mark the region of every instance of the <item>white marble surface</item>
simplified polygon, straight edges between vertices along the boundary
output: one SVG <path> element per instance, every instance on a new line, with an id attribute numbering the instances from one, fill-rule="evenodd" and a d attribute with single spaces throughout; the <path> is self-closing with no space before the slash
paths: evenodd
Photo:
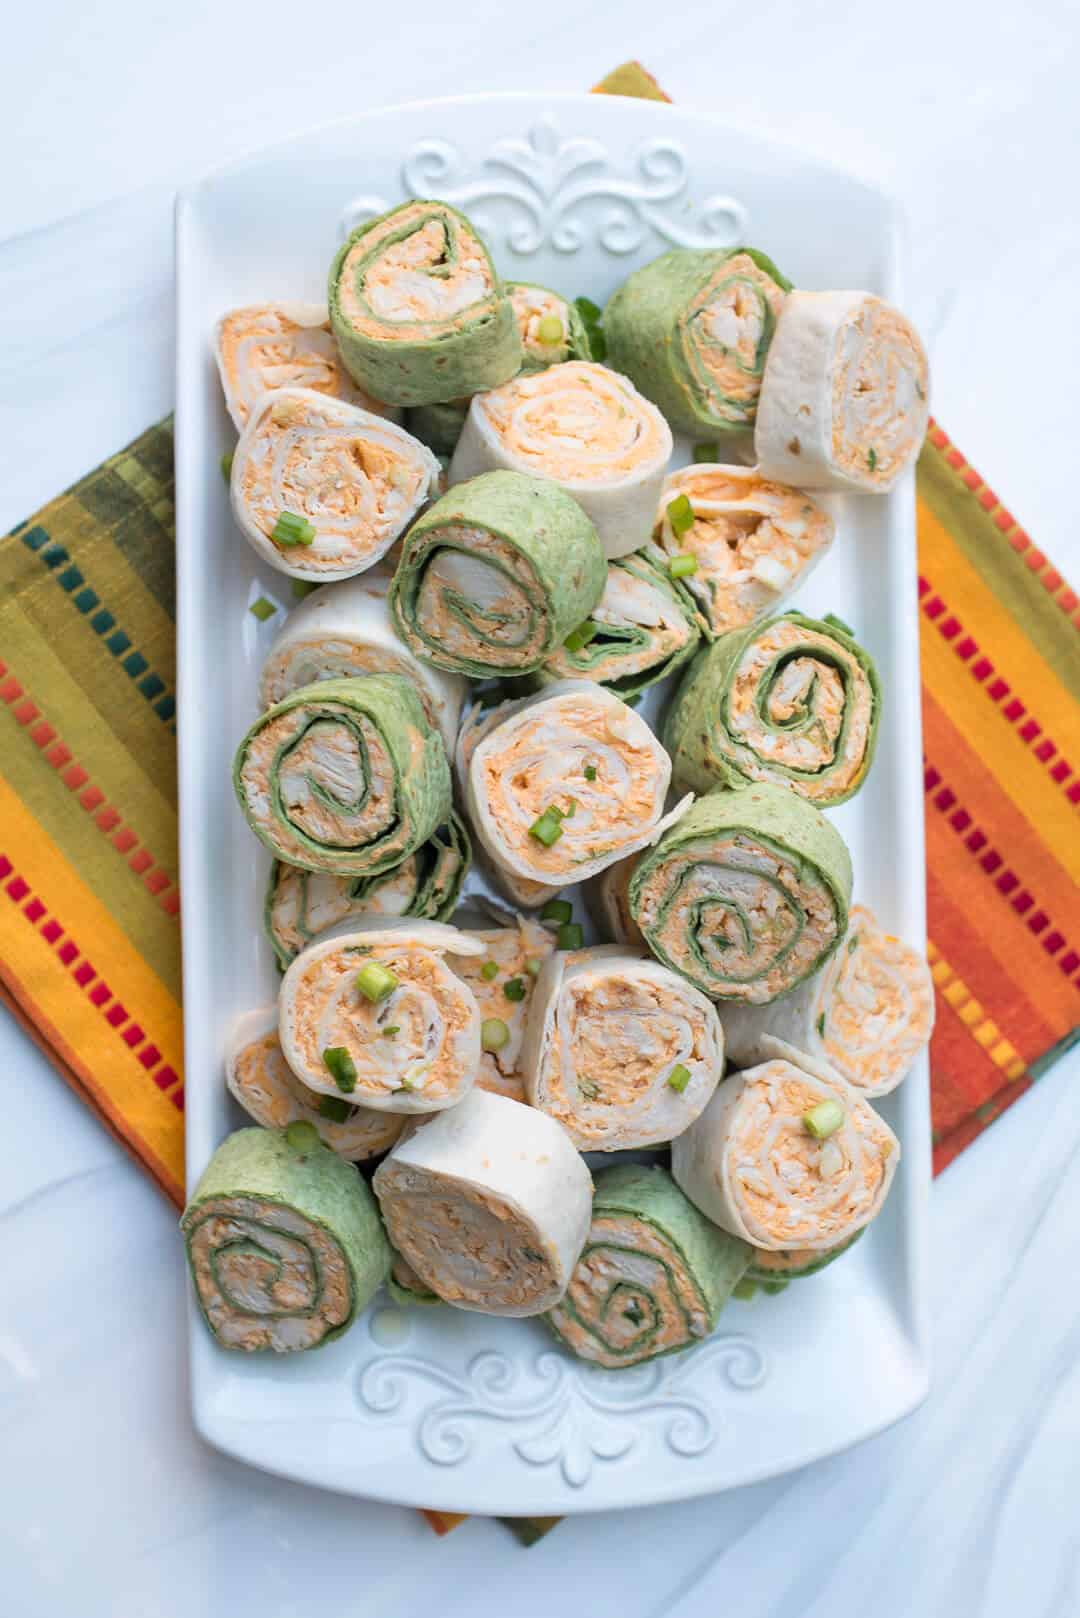
<path id="1" fill-rule="evenodd" d="M 0 1021 L 5 1126 L 0 1131 L 0 1609 L 6 1617 L 289 1618 L 314 1609 L 402 1618 L 422 1610 L 546 1618 L 570 1595 L 594 1618 L 698 1617 L 734 1608 L 742 1618 L 910 1618 L 1064 1618 L 1080 1609 L 1080 1294 L 1070 1280 L 1079 1221 L 1080 1051 L 1053 1072 L 934 1186 L 935 1383 L 928 1405 L 897 1431 L 788 1479 L 676 1507 L 569 1522 L 527 1554 L 496 1524 L 475 1520 L 439 1542 L 413 1512 L 335 1498 L 250 1472 L 202 1448 L 187 1423 L 181 1274 L 172 1213 L 11 1024 Z M 0 532 L 168 408 L 171 390 L 170 199 L 177 181 L 292 129 L 384 100 L 489 88 L 578 88 L 630 52 L 643 57 L 675 96 L 879 178 L 906 202 L 911 226 L 912 309 L 932 337 L 938 417 L 1065 571 L 1080 576 L 1080 539 L 1073 500 L 1079 323 L 1068 315 L 1080 268 L 1074 161 L 1080 140 L 1080 32 L 1074 0 L 1043 0 L 999 12 L 967 0 L 911 0 L 887 32 L 880 9 L 850 0 L 646 6 L 645 0 L 553 0 L 508 17 L 505 0 L 472 0 L 460 25 L 434 0 L 413 0 L 407 34 L 389 29 L 385 7 L 194 0 L 182 6 L 38 0 L 6 34 L 8 113 L 0 187 Z"/>

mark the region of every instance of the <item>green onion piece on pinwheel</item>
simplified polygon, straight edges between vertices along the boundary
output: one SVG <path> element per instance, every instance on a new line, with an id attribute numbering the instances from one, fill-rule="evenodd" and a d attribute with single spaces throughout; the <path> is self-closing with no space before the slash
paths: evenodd
<path id="1" fill-rule="evenodd" d="M 231 1095 L 254 1121 L 266 1128 L 283 1129 L 292 1123 L 305 1122 L 314 1127 L 322 1141 L 342 1158 L 361 1162 L 383 1153 L 395 1142 L 405 1122 L 402 1116 L 351 1104 L 341 1096 L 321 1095 L 305 1086 L 288 1066 L 280 1045 L 276 1005 L 244 1015 L 234 1028 L 226 1056 L 226 1082 Z"/>
<path id="2" fill-rule="evenodd" d="M 588 618 L 569 635 L 547 660 L 538 674 L 544 683 L 567 679 L 588 679 L 608 687 L 625 699 L 631 699 L 682 667 L 693 654 L 701 639 L 693 607 L 675 583 L 663 574 L 645 552 L 638 552 L 608 564 L 603 594 Z"/>
<path id="3" fill-rule="evenodd" d="M 590 1227 L 584 1248 L 564 1298 L 546 1318 L 563 1344 L 579 1357 L 610 1369 L 628 1367 L 693 1346 L 714 1331 L 721 1309 L 745 1271 L 752 1251 L 746 1242 L 709 1224 L 660 1165 L 619 1164 L 597 1174 Z"/>
<path id="4" fill-rule="evenodd" d="M 444 202 L 415 199 L 355 229 L 336 254 L 330 270 L 328 300 L 332 327 L 347 369 L 360 386 L 395 405 L 416 406 L 447 401 L 505 382 L 520 369 L 522 346 L 510 298 L 495 271 L 488 249 L 465 217 Z"/>
<path id="5" fill-rule="evenodd" d="M 445 824 L 398 865 L 376 875 L 357 878 L 303 870 L 278 861 L 273 864 L 264 911 L 267 932 L 282 971 L 315 938 L 340 923 L 367 917 L 406 917 L 448 922 L 456 908 L 470 863 L 471 846 L 464 821 L 453 811 Z"/>
<path id="6" fill-rule="evenodd" d="M 655 841 L 687 808 L 689 798 L 665 816 L 664 805 L 670 779 L 670 760 L 646 722 L 609 690 L 587 681 L 566 681 L 509 706 L 473 749 L 468 771 L 467 805 L 474 832 L 494 864 L 518 877 L 557 888 L 593 876 L 610 864 Z"/>
<path id="7" fill-rule="evenodd" d="M 869 293 L 853 291 L 793 292 L 780 318 L 765 371 L 755 431 L 755 453 L 761 475 L 811 488 L 853 489 L 885 494 L 914 462 L 922 446 L 929 418 L 927 357 L 917 331 L 899 311 Z"/>
<path id="8" fill-rule="evenodd" d="M 820 973 L 803 983 L 795 992 L 766 1007 L 734 1007 L 725 1010 L 724 1019 L 731 1057 L 739 1066 L 750 1066 L 775 1057 L 787 1057 L 820 1076 L 838 1075 L 864 1096 L 877 1097 L 891 1092 L 901 1083 L 929 1042 L 934 1023 L 935 1005 L 933 983 L 925 957 L 882 929 L 871 912 L 863 906 L 853 906 L 845 939 Z"/>
<path id="9" fill-rule="evenodd" d="M 430 724 L 413 685 L 400 674 L 326 680 L 298 689 L 259 717 L 237 749 L 233 786 L 251 829 L 278 858 L 305 869 L 357 876 L 375 875 L 399 864 L 447 821 L 451 804 L 450 772 L 440 735 Z"/>
<path id="10" fill-rule="evenodd" d="M 445 669 L 476 678 L 533 671 L 595 607 L 604 589 L 605 563 L 593 525 L 579 505 L 555 485 L 520 473 L 494 472 L 452 488 L 410 528 L 390 592 L 390 606 L 400 636 L 413 653 Z"/>
<path id="11" fill-rule="evenodd" d="M 764 253 L 750 247 L 727 250 L 670 250 L 631 275 L 609 301 L 603 317 L 610 365 L 627 375 L 661 410 L 673 428 L 701 437 L 743 432 L 752 427 L 770 345 L 791 284 Z"/>
<path id="12" fill-rule="evenodd" d="M 899 1141 L 873 1108 L 840 1080 L 824 1080 L 785 1060 L 776 1059 L 734 1075 L 719 1086 L 706 1110 L 672 1146 L 672 1174 L 684 1192 L 710 1221 L 762 1250 L 831 1251 L 873 1220 L 885 1202 L 900 1154 Z M 826 1101 L 840 1108 L 844 1121 L 824 1139 L 817 1139 L 806 1125 L 807 1114 Z"/>
<path id="13" fill-rule="evenodd" d="M 771 1283 L 782 1283 L 811 1276 L 828 1267 L 858 1241 L 863 1233 L 862 1229 L 830 1249 L 816 1250 L 801 1248 L 780 1249 L 773 1251 L 754 1249 L 746 1275 L 747 1279 L 767 1286 Z"/>
<path id="14" fill-rule="evenodd" d="M 707 1104 L 724 1070 L 724 1036 L 714 1004 L 678 974 L 654 961 L 623 952 L 616 945 L 554 954 L 542 970 L 533 993 L 521 1061 L 529 1104 L 559 1121 L 580 1151 L 612 1151 L 667 1143 L 689 1126 Z"/>
<path id="15" fill-rule="evenodd" d="M 711 464 L 686 467 L 666 477 L 655 517 L 654 538 L 659 564 L 672 568 L 688 557 L 697 565 L 678 582 L 694 604 L 706 634 L 719 636 L 747 626 L 774 612 L 783 599 L 801 585 L 831 546 L 836 528 L 832 516 L 803 490 L 765 480 L 755 468 Z M 672 510 L 680 500 L 686 500 L 689 519 L 673 523 Z"/>
<path id="16" fill-rule="evenodd" d="M 376 673 L 403 675 L 415 688 L 430 723 L 441 731 L 448 756 L 453 750 L 467 685 L 463 679 L 433 667 L 404 646 L 394 630 L 387 602 L 391 578 L 379 570 L 313 593 L 287 615 L 262 668 L 259 690 L 260 705 L 265 708 L 275 705 L 296 689 L 325 679 L 348 678 Z"/>
<path id="17" fill-rule="evenodd" d="M 376 1172 L 373 1183 L 389 1239 L 424 1284 L 450 1305 L 491 1315 L 523 1317 L 545 1313 L 563 1296 L 586 1238 L 591 1214 L 592 1181 L 587 1167 L 558 1123 L 503 1096 L 475 1089 L 453 1109 L 429 1119 L 403 1137 Z"/>
<path id="18" fill-rule="evenodd" d="M 764 782 L 735 791 L 717 790 L 703 797 L 640 858 L 629 885 L 629 909 L 654 954 L 715 999 L 764 1004 L 793 989 L 821 967 L 841 944 L 847 924 L 852 877 L 850 855 L 840 835 L 815 806 L 785 788 Z"/>
<path id="19" fill-rule="evenodd" d="M 283 1131 L 245 1128 L 229 1136 L 215 1152 L 194 1189 L 181 1220 L 191 1275 L 202 1315 L 220 1347 L 231 1350 L 292 1352 L 315 1348 L 342 1335 L 384 1281 L 389 1269 L 390 1253 L 372 1194 L 355 1168 L 323 1144 L 313 1126 L 299 1121 Z"/>
<path id="20" fill-rule="evenodd" d="M 344 1074 L 350 1102 L 389 1113 L 431 1113 L 457 1104 L 472 1087 L 480 1065 L 480 1017 L 475 996 L 449 963 L 461 957 L 483 954 L 484 945 L 455 928 L 435 922 L 371 919 L 359 927 L 350 922 L 334 928 L 304 949 L 285 972 L 279 995 L 279 1032 L 285 1060 L 305 1085 L 321 1095 L 339 1097 Z"/>
<path id="21" fill-rule="evenodd" d="M 442 472 L 433 453 L 395 423 L 312 389 L 284 388 L 264 395 L 255 404 L 234 455 L 230 479 L 231 505 L 237 524 L 259 557 L 294 578 L 322 583 L 351 577 L 373 566 L 390 548 L 435 491 Z"/>
<path id="22" fill-rule="evenodd" d="M 574 304 L 554 291 L 535 283 L 508 282 L 507 286 L 521 337 L 524 356 L 521 373 L 527 375 L 559 363 L 575 360 L 590 361 L 593 357 L 588 333 L 580 312 Z"/>
<path id="23" fill-rule="evenodd" d="M 569 360 L 475 396 L 449 469 L 451 486 L 496 469 L 526 474 L 553 482 L 572 496 L 591 519 L 608 560 L 637 550 L 648 538 L 667 463 L 673 451 L 672 433 L 660 412 L 623 377 L 598 364 Z"/>
<path id="24" fill-rule="evenodd" d="M 515 705 L 507 700 L 488 707 L 476 701 L 466 709 L 462 717 L 454 753 L 454 780 L 459 801 L 465 803 L 467 798 L 469 765 L 476 746 Z M 482 846 L 476 850 L 478 863 L 492 882 L 521 910 L 535 910 L 558 898 L 558 888 L 519 875 L 495 864 Z"/>
<path id="25" fill-rule="evenodd" d="M 785 785 L 820 807 L 838 804 L 853 796 L 864 782 L 874 756 L 881 703 L 880 683 L 873 658 L 853 637 L 828 620 L 815 620 L 792 610 L 715 641 L 698 655 L 685 677 L 664 722 L 663 739 L 671 757 L 675 789 L 705 792 L 716 786 L 739 787 L 756 780 Z"/>
<path id="26" fill-rule="evenodd" d="M 386 1281 L 386 1288 L 392 1300 L 403 1307 L 437 1305 L 443 1303 L 439 1296 L 426 1286 L 404 1258 L 391 1249 L 391 1269 Z"/>
<path id="27" fill-rule="evenodd" d="M 395 420 L 397 412 L 384 405 L 355 384 L 344 367 L 329 326 L 328 311 L 326 305 L 285 302 L 269 302 L 232 309 L 219 319 L 215 332 L 215 356 L 229 413 L 238 431 L 242 432 L 254 407 L 264 393 L 287 387 L 309 389 Z"/>
<path id="28" fill-rule="evenodd" d="M 506 1030 L 506 1038 L 492 1048 L 482 1040 L 482 1057 L 476 1083 L 481 1088 L 523 1102 L 525 1098 L 522 1065 L 522 1048 L 526 1023 L 537 980 L 533 962 L 538 970 L 553 953 L 556 941 L 550 930 L 531 918 L 521 915 L 502 918 L 504 925 L 468 929 L 468 935 L 483 945 L 483 955 L 464 958 L 455 963 L 456 973 L 473 991 L 483 1022 L 500 1022 Z"/>

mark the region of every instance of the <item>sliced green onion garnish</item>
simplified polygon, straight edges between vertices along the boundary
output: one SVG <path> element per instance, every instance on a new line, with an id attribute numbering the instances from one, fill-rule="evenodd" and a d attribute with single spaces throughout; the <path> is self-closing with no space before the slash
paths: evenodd
<path id="1" fill-rule="evenodd" d="M 489 982 L 495 979 L 498 973 L 498 966 L 496 962 L 488 960 L 484 962 L 480 968 L 480 975 L 483 980 Z"/>
<path id="2" fill-rule="evenodd" d="M 678 1093 L 682 1093 L 690 1082 L 691 1076 L 690 1072 L 681 1062 L 673 1068 L 667 1079 L 667 1085 Z"/>
<path id="3" fill-rule="evenodd" d="M 568 800 L 568 806 L 564 811 L 556 807 L 555 812 L 563 819 L 573 817 L 578 806 L 577 799 L 571 796 Z"/>
<path id="4" fill-rule="evenodd" d="M 694 446 L 692 454 L 694 464 L 707 464 L 716 462 L 718 454 L 718 446 L 714 443 L 699 443 Z"/>
<path id="5" fill-rule="evenodd" d="M 226 483 L 230 482 L 233 462 L 234 460 L 234 451 L 225 451 L 221 456 L 219 464 L 222 476 Z"/>
<path id="6" fill-rule="evenodd" d="M 328 1047 L 322 1051 L 322 1060 L 340 1090 L 348 1094 L 355 1089 L 357 1072 L 353 1059 L 345 1047 Z"/>
<path id="7" fill-rule="evenodd" d="M 586 781 L 591 783 L 595 781 L 597 777 L 597 770 L 595 766 L 591 764 L 586 764 L 583 773 Z"/>
<path id="8" fill-rule="evenodd" d="M 546 847 L 551 847 L 563 834 L 560 814 L 557 809 L 550 808 L 545 810 L 529 828 L 529 835 L 538 841 Z"/>
<path id="9" fill-rule="evenodd" d="M 818 1140 L 825 1140 L 834 1133 L 843 1125 L 845 1118 L 845 1110 L 839 1102 L 830 1097 L 817 1104 L 803 1115 L 803 1122 L 808 1132 Z"/>
<path id="10" fill-rule="evenodd" d="M 868 452 L 867 457 L 867 462 L 869 470 L 873 472 L 876 468 L 878 456 L 875 449 L 871 447 Z"/>
<path id="11" fill-rule="evenodd" d="M 583 929 L 580 923 L 573 922 L 565 922 L 558 929 L 557 937 L 558 947 L 564 950 L 575 950 L 583 948 Z"/>
<path id="12" fill-rule="evenodd" d="M 696 573 L 698 569 L 698 561 L 695 556 L 685 553 L 681 553 L 671 558 L 668 568 L 671 577 L 677 579 L 690 576 Z"/>
<path id="13" fill-rule="evenodd" d="M 567 636 L 563 644 L 565 649 L 572 653 L 579 652 L 594 639 L 598 631 L 598 625 L 590 620 L 585 620 Z"/>
<path id="14" fill-rule="evenodd" d="M 320 1138 L 317 1130 L 313 1124 L 305 1120 L 300 1120 L 290 1123 L 285 1130 L 285 1138 L 288 1146 L 296 1150 L 309 1150 L 314 1146 L 320 1144 Z"/>
<path id="15" fill-rule="evenodd" d="M 525 970 L 530 976 L 534 978 L 538 977 L 542 969 L 542 964 L 540 960 L 536 958 L 529 958 L 525 964 Z"/>
<path id="16" fill-rule="evenodd" d="M 685 494 L 681 494 L 667 504 L 666 514 L 675 536 L 680 537 L 691 529 L 694 523 L 694 513 L 689 499 Z"/>
<path id="17" fill-rule="evenodd" d="M 387 1025 L 382 1028 L 381 1033 L 381 1037 L 388 1039 L 394 1039 L 400 1031 L 400 1025 Z"/>
<path id="18" fill-rule="evenodd" d="M 292 594 L 297 599 L 302 599 L 319 587 L 318 582 L 296 579 L 292 579 L 291 584 Z"/>
<path id="19" fill-rule="evenodd" d="M 318 1109 L 319 1115 L 331 1121 L 339 1123 L 347 1121 L 352 1109 L 346 1101 L 340 1098 L 327 1096 L 321 1098 Z"/>
<path id="20" fill-rule="evenodd" d="M 753 1298 L 757 1290 L 757 1283 L 753 1280 L 744 1277 L 736 1283 L 731 1294 L 736 1298 L 744 1301 Z"/>
<path id="21" fill-rule="evenodd" d="M 274 543 L 286 548 L 312 545 L 317 530 L 305 517 L 283 510 L 278 517 L 270 536 Z"/>
<path id="22" fill-rule="evenodd" d="M 259 622 L 265 622 L 277 612 L 277 606 L 265 596 L 261 596 L 248 607 L 250 612 Z"/>
<path id="23" fill-rule="evenodd" d="M 490 1018 L 483 1021 L 481 1025 L 481 1047 L 486 1052 L 496 1052 L 506 1045 L 510 1037 L 510 1031 L 508 1025 L 500 1018 Z"/>
<path id="24" fill-rule="evenodd" d="M 825 1030 L 825 1025 L 826 1019 L 823 1011 L 816 1020 L 815 1025 L 816 1031 L 819 1037 L 824 1038 Z"/>
<path id="25" fill-rule="evenodd" d="M 376 1003 L 387 997 L 399 984 L 399 980 L 391 970 L 376 962 L 368 962 L 357 974 L 356 985 L 360 992 L 372 1003 Z"/>
<path id="26" fill-rule="evenodd" d="M 520 1002 L 525 998 L 526 986 L 522 977 L 514 977 L 506 982 L 503 988 L 503 992 L 506 998 L 512 1002 Z"/>
<path id="27" fill-rule="evenodd" d="M 545 345 L 553 345 L 563 341 L 565 333 L 563 322 L 557 316 L 547 315 L 540 319 L 537 326 L 537 335 L 540 342 Z"/>
<path id="28" fill-rule="evenodd" d="M 560 924 L 571 921 L 573 913 L 572 904 L 568 901 L 561 899 L 552 899 L 545 903 L 540 912 L 540 921 Z"/>

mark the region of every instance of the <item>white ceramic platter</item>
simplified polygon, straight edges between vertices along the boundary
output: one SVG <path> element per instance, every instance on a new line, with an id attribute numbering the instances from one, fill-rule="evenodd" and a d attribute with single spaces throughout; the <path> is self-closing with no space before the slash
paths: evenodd
<path id="1" fill-rule="evenodd" d="M 211 176 L 182 194 L 177 209 L 178 327 L 177 436 L 180 745 L 188 1175 L 192 1185 L 220 1140 L 239 1123 L 222 1085 L 223 1040 L 235 1016 L 272 998 L 277 980 L 260 922 L 268 859 L 242 820 L 230 789 L 231 754 L 254 714 L 257 669 L 291 599 L 290 581 L 260 564 L 231 521 L 218 458 L 233 442 L 211 356 L 210 328 L 225 308 L 266 297 L 321 298 L 334 248 L 356 222 L 413 195 L 445 197 L 469 213 L 487 236 L 501 272 L 603 302 L 629 272 L 671 246 L 759 245 L 801 286 L 867 288 L 900 302 L 898 221 L 889 200 L 850 177 L 667 105 L 602 97 L 516 95 L 453 100 L 381 110 L 305 135 Z M 926 1212 L 930 1147 L 925 1065 L 881 1108 L 902 1139 L 903 1157 L 888 1206 L 868 1237 L 837 1265 L 776 1297 L 728 1305 L 715 1336 L 691 1352 L 618 1373 L 590 1369 L 558 1349 L 541 1322 L 497 1320 L 450 1309 L 398 1311 L 381 1298 L 343 1339 L 316 1353 L 286 1359 L 225 1354 L 214 1346 L 193 1306 L 190 1313 L 192 1392 L 196 1427 L 214 1445 L 257 1466 L 334 1489 L 397 1502 L 489 1513 L 551 1514 L 648 1504 L 730 1487 L 789 1470 L 863 1439 L 911 1411 L 926 1393 Z M 794 600 L 805 612 L 837 612 L 876 656 L 887 693 L 879 745 L 869 784 L 834 816 L 853 852 L 857 897 L 912 943 L 925 938 L 914 504 L 910 483 L 888 499 L 838 499 L 838 542 Z M 262 594 L 281 611 L 263 625 L 247 609 Z"/>

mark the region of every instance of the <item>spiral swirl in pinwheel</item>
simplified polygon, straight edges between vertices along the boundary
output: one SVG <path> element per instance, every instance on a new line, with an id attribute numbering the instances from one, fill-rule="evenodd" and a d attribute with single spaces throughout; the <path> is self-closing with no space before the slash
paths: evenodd
<path id="1" fill-rule="evenodd" d="M 838 832 L 813 805 L 785 788 L 763 783 L 732 792 L 719 789 L 702 798 L 651 848 L 641 855 L 629 885 L 629 910 L 655 955 L 714 998 L 759 1004 L 774 1000 L 817 971 L 838 947 L 846 929 L 852 878 L 850 856 Z"/>
<path id="2" fill-rule="evenodd" d="M 230 310 L 219 320 L 215 333 L 215 353 L 228 411 L 238 431 L 242 432 L 256 403 L 264 393 L 287 387 L 308 389 L 340 399 L 376 414 L 394 416 L 394 412 L 356 386 L 345 370 L 329 327 L 326 305 L 281 302 L 267 302 Z"/>
<path id="3" fill-rule="evenodd" d="M 676 1182 L 706 1217 L 727 1231 L 767 1251 L 798 1248 L 817 1251 L 835 1248 L 873 1220 L 885 1201 L 901 1151 L 895 1135 L 869 1105 L 839 1079 L 829 1082 L 778 1058 L 725 1079 L 701 1117 L 672 1144 L 672 1171 Z"/>
<path id="4" fill-rule="evenodd" d="M 873 759 L 881 697 L 875 662 L 836 619 L 814 620 L 792 610 L 712 643 L 691 666 L 667 715 L 662 738 L 671 756 L 675 788 L 707 792 L 717 785 L 740 787 L 751 781 L 768 781 L 787 786 L 820 807 L 838 804 L 853 796 L 865 779 Z"/>
<path id="5" fill-rule="evenodd" d="M 881 929 L 872 913 L 862 905 L 852 907 L 846 939 L 821 972 L 769 1007 L 732 1007 L 723 1014 L 733 1060 L 745 1067 L 775 1057 L 788 1056 L 815 1072 L 836 1073 L 860 1093 L 875 1097 L 889 1093 L 904 1079 L 928 1043 L 933 1028 L 935 1008 L 933 984 L 925 958 Z"/>
<path id="6" fill-rule="evenodd" d="M 196 1296 L 207 1325 L 221 1347 L 248 1352 L 267 1350 L 283 1353 L 315 1348 L 342 1335 L 388 1275 L 390 1255 L 373 1197 L 355 1168 L 324 1145 L 310 1123 L 293 1123 L 284 1131 L 245 1128 L 229 1136 L 214 1154 L 194 1189 L 181 1221 Z"/>
<path id="7" fill-rule="evenodd" d="M 412 683 L 399 675 L 371 675 L 361 678 L 325 680 L 299 689 L 259 717 L 239 746 L 234 765 L 234 788 L 252 831 L 282 860 L 309 870 L 359 876 L 375 875 L 399 864 L 447 821 L 451 804 L 450 773 L 442 741 L 428 721 Z"/>
<path id="8" fill-rule="evenodd" d="M 630 276 L 609 301 L 603 318 L 610 365 L 628 375 L 640 390 L 658 406 L 675 429 L 699 435 L 722 435 L 752 427 L 769 346 L 791 285 L 764 253 L 750 247 L 725 251 L 677 249 L 667 252 Z"/>
<path id="9" fill-rule="evenodd" d="M 457 929 L 434 922 L 373 919 L 360 927 L 348 922 L 329 931 L 301 952 L 286 971 L 279 994 L 279 1035 L 287 1064 L 309 1089 L 378 1110 L 402 1113 L 429 1113 L 458 1104 L 474 1083 L 481 1059 L 481 1020 L 474 995 L 445 959 L 482 954 L 484 946 Z"/>
<path id="10" fill-rule="evenodd" d="M 755 430 L 755 453 L 761 475 L 810 488 L 846 488 L 886 494 L 920 453 L 929 420 L 927 357 L 916 330 L 900 312 L 873 295 L 858 291 L 792 292 L 780 318 L 766 365 Z"/>
<path id="11" fill-rule="evenodd" d="M 356 381 L 376 397 L 397 405 L 414 406 L 447 401 L 505 382 L 520 369 L 522 345 L 510 297 L 496 275 L 488 250 L 467 219 L 446 203 L 421 199 L 409 202 L 355 229 L 336 254 L 330 272 L 328 300 L 332 328 L 347 368 Z"/>
<path id="12" fill-rule="evenodd" d="M 564 1298 L 546 1318 L 561 1341 L 579 1357 L 610 1369 L 629 1367 L 691 1346 L 711 1334 L 723 1305 L 746 1268 L 752 1249 L 743 1241 L 717 1228 L 702 1216 L 662 1167 L 625 1164 L 603 1170 L 596 1178 L 592 1220 L 586 1242 Z"/>
<path id="13" fill-rule="evenodd" d="M 654 961 L 622 952 L 616 945 L 552 955 L 540 973 L 533 997 L 521 1061 L 529 1103 L 558 1120 L 579 1150 L 611 1151 L 657 1145 L 671 1140 L 692 1123 L 708 1102 L 724 1070 L 724 1036 L 714 1004 L 676 973 Z"/>
<path id="14" fill-rule="evenodd" d="M 468 770 L 476 746 L 516 705 L 508 700 L 486 707 L 478 701 L 470 705 L 463 714 L 454 753 L 454 778 L 457 795 L 462 804 L 468 800 Z M 532 880 L 499 866 L 488 857 L 486 849 L 482 845 L 477 851 L 478 862 L 491 881 L 517 906 L 525 910 L 534 910 L 558 895 L 558 887 Z"/>
<path id="15" fill-rule="evenodd" d="M 448 670 L 476 678 L 533 671 L 596 606 L 605 587 L 605 562 L 593 525 L 575 500 L 551 483 L 515 472 L 492 472 L 450 489 L 409 530 L 390 592 L 390 606 L 399 635 L 414 654 Z"/>
<path id="16" fill-rule="evenodd" d="M 518 378 L 493 391 L 475 396 L 451 463 L 449 477 L 452 485 L 501 468 L 546 479 L 570 493 L 593 522 L 608 560 L 636 551 L 648 538 L 667 463 L 674 449 L 671 431 L 660 412 L 623 377 L 597 363 L 570 361 Z"/>

